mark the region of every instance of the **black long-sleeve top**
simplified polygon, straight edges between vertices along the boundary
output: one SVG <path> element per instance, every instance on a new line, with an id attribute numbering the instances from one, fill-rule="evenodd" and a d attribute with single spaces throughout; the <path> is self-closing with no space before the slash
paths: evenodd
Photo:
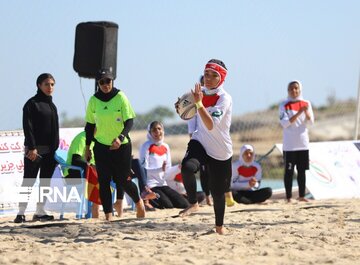
<path id="1" fill-rule="evenodd" d="M 57 109 L 55 105 L 52 100 L 52 97 L 45 94 L 38 88 L 37 94 L 26 102 L 23 108 L 23 129 L 25 137 L 25 141 L 24 145 L 30 150 L 36 149 L 39 146 L 44 146 L 49 147 L 49 151 L 54 151 L 58 148 L 59 144 L 59 125 Z"/>

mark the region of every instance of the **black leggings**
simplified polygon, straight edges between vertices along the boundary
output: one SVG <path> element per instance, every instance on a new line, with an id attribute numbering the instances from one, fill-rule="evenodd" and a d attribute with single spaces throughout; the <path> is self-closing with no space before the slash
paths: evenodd
<path id="1" fill-rule="evenodd" d="M 232 171 L 231 158 L 224 161 L 217 160 L 207 155 L 205 150 L 201 144 L 197 141 L 191 140 L 188 145 L 187 154 L 182 163 L 181 173 L 182 173 L 184 184 L 190 204 L 193 204 L 197 203 L 197 199 L 196 195 L 197 189 L 197 185 L 195 175 L 200 169 L 200 165 L 205 165 L 206 172 L 205 172 L 208 178 L 209 189 L 212 195 L 214 203 L 215 221 L 216 226 L 222 226 L 225 212 L 225 197 L 224 193 L 229 189 Z"/>
<path id="2" fill-rule="evenodd" d="M 39 186 L 50 186 L 52 176 L 57 165 L 57 163 L 54 157 L 54 152 L 46 154 L 41 154 L 42 158 L 32 161 L 25 157 L 24 160 L 24 174 L 23 178 L 22 187 L 32 187 L 36 181 L 39 170 L 41 171 L 39 176 L 40 182 Z M 27 207 L 27 202 L 20 202 L 18 207 Z"/>
<path id="3" fill-rule="evenodd" d="M 161 209 L 166 209 L 177 208 L 184 209 L 188 207 L 189 205 L 188 201 L 180 194 L 176 191 L 172 189 L 168 186 L 162 186 L 160 187 L 151 187 L 152 191 L 157 193 L 161 196 L 159 198 L 152 200 L 150 200 L 150 203 L 155 207 Z"/>
<path id="4" fill-rule="evenodd" d="M 200 167 L 200 181 L 202 189 L 206 196 L 209 196 L 210 194 L 209 186 L 208 181 L 209 183 L 208 177 L 206 173 L 206 166 L 204 165 Z"/>
<path id="5" fill-rule="evenodd" d="M 96 164 L 96 168 L 98 175 L 100 197 L 105 214 L 112 212 L 112 198 L 110 184 L 112 178 L 117 187 L 122 187 L 125 191 L 132 199 L 136 203 L 138 203 L 140 199 L 137 187 L 132 181 L 130 176 L 131 170 L 131 156 L 132 148 L 130 142 L 126 144 L 121 145 L 119 149 L 115 150 L 109 150 L 110 146 L 105 145 L 95 142 L 94 151 L 95 158 Z"/>
<path id="6" fill-rule="evenodd" d="M 236 202 L 246 204 L 259 203 L 263 202 L 271 197 L 272 193 L 272 189 L 270 188 L 261 188 L 263 189 L 255 190 L 248 190 L 236 191 L 232 191 L 233 197 Z"/>
<path id="7" fill-rule="evenodd" d="M 284 184 L 286 192 L 286 198 L 289 199 L 292 197 L 292 186 L 294 170 L 295 164 L 297 169 L 297 179 L 299 190 L 299 197 L 305 197 L 306 177 L 306 170 L 309 169 L 309 150 L 300 150 L 298 151 L 283 151 L 285 171 L 284 178 Z"/>
<path id="8" fill-rule="evenodd" d="M 131 172 L 131 178 L 137 178 L 138 180 L 138 184 L 140 192 L 143 192 L 145 189 L 147 178 L 146 172 L 144 168 L 140 163 L 139 159 L 132 159 L 131 164 L 131 170 L 134 172 Z M 116 185 L 116 196 L 118 200 L 123 200 L 124 198 L 124 190 L 122 186 L 118 185 Z"/>

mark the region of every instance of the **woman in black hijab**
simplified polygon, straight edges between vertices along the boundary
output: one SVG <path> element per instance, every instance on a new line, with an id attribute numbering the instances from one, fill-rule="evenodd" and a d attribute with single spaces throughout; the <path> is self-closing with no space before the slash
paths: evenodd
<path id="1" fill-rule="evenodd" d="M 24 177 L 22 186 L 31 187 L 34 185 L 37 175 L 40 169 L 40 185 L 44 185 L 44 180 L 48 181 L 52 176 L 55 168 L 57 164 L 54 158 L 54 154 L 59 145 L 59 126 L 57 109 L 52 100 L 52 95 L 54 91 L 55 81 L 54 77 L 48 73 L 44 73 L 38 76 L 36 83 L 37 87 L 37 94 L 29 99 L 25 104 L 23 108 L 23 129 L 25 138 Z M 55 219 L 52 215 L 47 215 L 44 209 L 45 202 L 38 202 L 33 220 L 38 221 L 47 221 Z M 14 221 L 16 223 L 20 223 L 25 222 L 25 211 L 27 206 L 27 202 L 19 202 L 19 211 Z"/>

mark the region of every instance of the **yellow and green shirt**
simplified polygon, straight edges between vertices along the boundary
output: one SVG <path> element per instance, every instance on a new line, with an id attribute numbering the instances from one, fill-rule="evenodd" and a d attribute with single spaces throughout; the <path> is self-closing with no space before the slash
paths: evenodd
<path id="1" fill-rule="evenodd" d="M 119 91 L 117 95 L 110 100 L 106 102 L 102 101 L 94 96 L 90 98 L 87 108 L 85 120 L 91 124 L 96 124 L 96 131 L 95 138 L 99 143 L 110 146 L 112 143 L 112 141 L 120 135 L 124 128 L 124 122 L 129 119 L 135 118 L 135 113 L 128 99 L 122 91 Z M 122 143 L 124 144 L 128 143 L 128 139 L 126 137 Z"/>

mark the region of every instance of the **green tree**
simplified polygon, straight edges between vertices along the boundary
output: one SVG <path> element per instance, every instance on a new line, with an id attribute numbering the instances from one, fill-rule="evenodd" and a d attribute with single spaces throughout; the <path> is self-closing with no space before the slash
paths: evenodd
<path id="1" fill-rule="evenodd" d="M 148 112 L 144 114 L 137 114 L 134 124 L 134 129 L 140 130 L 141 129 L 146 129 L 148 124 L 155 120 L 162 122 L 163 122 L 167 119 L 173 119 L 176 113 L 167 107 L 163 106 L 157 106 Z"/>

